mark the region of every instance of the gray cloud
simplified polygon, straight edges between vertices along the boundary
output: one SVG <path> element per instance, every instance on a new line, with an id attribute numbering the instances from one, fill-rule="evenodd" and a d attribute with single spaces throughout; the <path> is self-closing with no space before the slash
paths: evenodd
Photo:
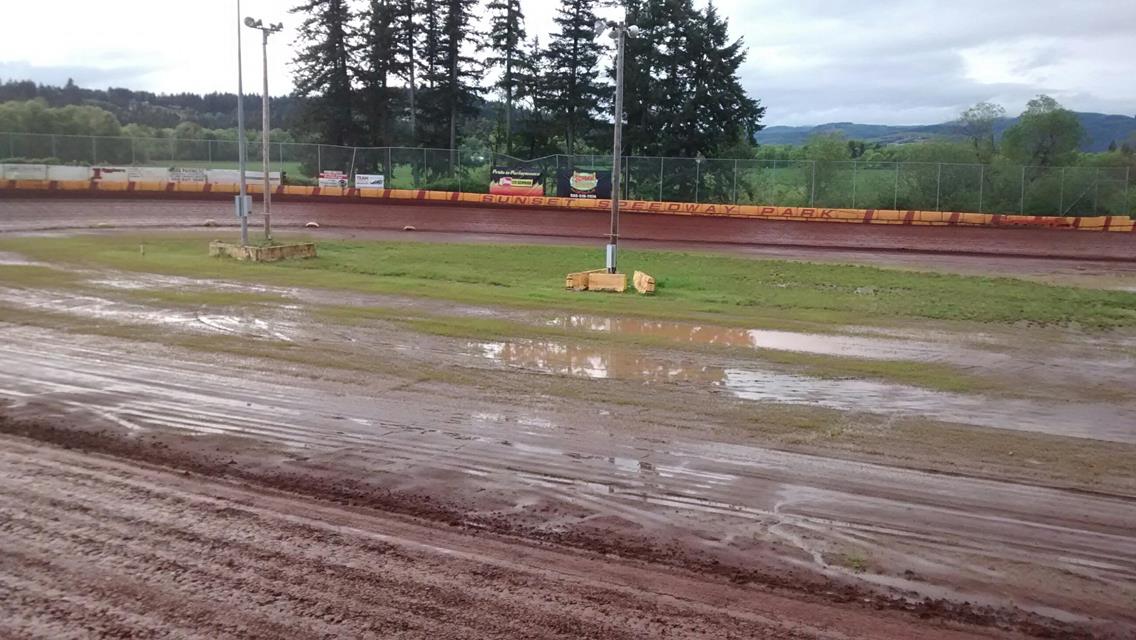
<path id="1" fill-rule="evenodd" d="M 20 80 L 31 79 L 41 84 L 56 85 L 63 85 L 70 79 L 80 86 L 91 87 L 118 86 L 136 89 L 145 76 L 158 71 L 156 67 L 137 66 L 105 67 L 74 66 L 70 65 L 54 66 L 36 66 L 24 61 L 0 61 L 0 80 Z"/>

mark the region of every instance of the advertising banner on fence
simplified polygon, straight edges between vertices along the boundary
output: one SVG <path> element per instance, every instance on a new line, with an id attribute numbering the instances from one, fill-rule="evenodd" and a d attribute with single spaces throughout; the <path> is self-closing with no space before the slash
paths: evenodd
<path id="1" fill-rule="evenodd" d="M 362 190 L 373 189 L 381 190 L 385 188 L 385 175 L 355 174 L 355 188 Z"/>
<path id="2" fill-rule="evenodd" d="M 207 182 L 207 173 L 205 169 L 199 168 L 174 168 L 170 170 L 170 181 L 181 183 L 203 183 Z"/>
<path id="3" fill-rule="evenodd" d="M 497 195 L 533 196 L 544 196 L 544 172 L 525 169 L 493 168 L 490 175 L 491 182 L 490 187 L 490 193 Z"/>
<path id="4" fill-rule="evenodd" d="M 557 187 L 558 197 L 577 199 L 610 199 L 612 191 L 612 172 L 608 170 L 591 171 L 562 169 L 558 174 Z"/>
<path id="5" fill-rule="evenodd" d="M 318 187 L 339 187 L 344 188 L 348 187 L 348 176 L 345 172 L 339 171 L 324 171 L 319 174 L 318 183 Z"/>

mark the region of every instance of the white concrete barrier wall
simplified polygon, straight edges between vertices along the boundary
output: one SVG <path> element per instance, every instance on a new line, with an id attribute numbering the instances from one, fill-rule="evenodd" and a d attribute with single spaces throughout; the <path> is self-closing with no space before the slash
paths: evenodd
<path id="1" fill-rule="evenodd" d="M 88 167 L 68 166 L 56 166 L 52 165 L 47 167 L 47 179 L 54 181 L 87 181 L 91 179 L 92 170 Z"/>
<path id="2" fill-rule="evenodd" d="M 239 182 L 240 172 L 237 170 L 206 170 L 207 181 L 211 183 L 226 184 L 235 184 Z M 263 183 L 263 171 L 246 171 L 246 181 L 250 183 Z M 281 174 L 278 172 L 270 172 L 269 177 L 271 185 L 279 185 Z"/>

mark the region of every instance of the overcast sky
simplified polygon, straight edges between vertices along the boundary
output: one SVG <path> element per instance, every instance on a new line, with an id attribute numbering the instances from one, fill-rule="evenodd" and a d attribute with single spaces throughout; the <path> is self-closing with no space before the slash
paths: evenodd
<path id="1" fill-rule="evenodd" d="M 984 100 L 999 102 L 1016 114 L 1033 95 L 1046 92 L 1074 110 L 1136 114 L 1136 80 L 1133 76 L 1133 58 L 1136 47 L 1136 0 L 875 0 L 865 3 L 842 0 L 717 0 L 720 11 L 729 18 L 732 35 L 744 38 L 750 53 L 742 74 L 745 87 L 768 107 L 766 124 L 808 125 L 844 121 L 889 124 L 923 124 L 950 120 L 968 105 Z M 117 86 L 161 92 L 235 91 L 236 0 L 157 1 L 153 0 L 42 0 L 38 2 L 5 1 L 0 29 L 0 79 L 29 79 L 60 85 L 70 77 L 83 87 Z M 291 91 L 289 67 L 297 17 L 286 13 L 296 0 L 243 0 L 244 14 L 285 23 L 287 30 L 273 39 L 270 49 L 270 79 L 273 95 Z M 245 29 L 245 89 L 259 91 L 261 58 L 258 33 Z M 522 0 L 531 32 L 545 36 L 552 29 L 551 0 Z"/>

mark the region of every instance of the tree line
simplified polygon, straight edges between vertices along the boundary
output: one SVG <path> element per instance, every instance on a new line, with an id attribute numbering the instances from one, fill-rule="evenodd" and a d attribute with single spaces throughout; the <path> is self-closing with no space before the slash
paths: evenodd
<path id="1" fill-rule="evenodd" d="M 546 44 L 528 35 L 521 0 L 369 0 L 358 11 L 349 0 L 308 0 L 291 9 L 304 17 L 298 37 L 299 51 L 294 62 L 297 95 L 308 98 L 299 125 L 328 143 L 347 145 L 458 148 L 466 138 L 477 137 L 497 151 L 534 156 L 553 153 L 587 153 L 611 148 L 611 112 L 614 43 L 596 28 L 601 0 L 561 0 L 555 7 L 554 30 Z M 690 156 L 726 154 L 737 147 L 751 148 L 765 109 L 743 89 L 738 72 L 747 54 L 742 40 L 729 38 L 727 21 L 712 5 L 696 10 L 692 0 L 622 0 L 629 23 L 639 27 L 639 36 L 628 39 L 626 52 L 625 153 Z"/>

